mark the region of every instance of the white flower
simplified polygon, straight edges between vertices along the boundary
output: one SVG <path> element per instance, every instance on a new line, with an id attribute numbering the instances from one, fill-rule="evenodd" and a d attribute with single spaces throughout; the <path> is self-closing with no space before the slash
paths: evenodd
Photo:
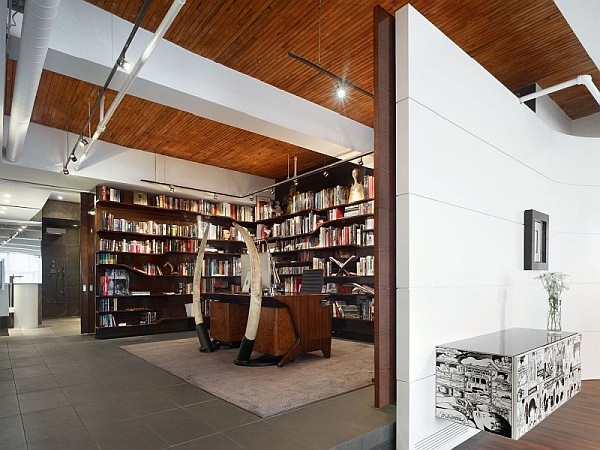
<path id="1" fill-rule="evenodd" d="M 569 275 L 561 272 L 545 272 L 534 278 L 540 280 L 548 293 L 548 299 L 550 308 L 557 309 L 560 307 L 561 299 L 561 294 L 563 290 L 568 290 L 569 288 L 564 279 Z"/>

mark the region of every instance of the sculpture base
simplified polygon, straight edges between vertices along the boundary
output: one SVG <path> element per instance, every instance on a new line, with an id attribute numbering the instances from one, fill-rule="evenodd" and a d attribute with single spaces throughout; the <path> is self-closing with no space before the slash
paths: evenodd
<path id="1" fill-rule="evenodd" d="M 278 356 L 262 355 L 262 356 L 252 359 L 246 361 L 234 360 L 234 364 L 239 366 L 260 367 L 276 365 L 282 360 L 282 356 Z"/>

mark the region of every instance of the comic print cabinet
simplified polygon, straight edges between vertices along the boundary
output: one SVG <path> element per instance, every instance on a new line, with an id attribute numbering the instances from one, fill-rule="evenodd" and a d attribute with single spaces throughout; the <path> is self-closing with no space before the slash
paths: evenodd
<path id="1" fill-rule="evenodd" d="M 441 345 L 436 347 L 436 416 L 514 439 L 518 439 L 581 390 L 581 334 L 566 331 L 559 334 L 549 334 L 544 330 L 513 328 L 498 332 Z"/>

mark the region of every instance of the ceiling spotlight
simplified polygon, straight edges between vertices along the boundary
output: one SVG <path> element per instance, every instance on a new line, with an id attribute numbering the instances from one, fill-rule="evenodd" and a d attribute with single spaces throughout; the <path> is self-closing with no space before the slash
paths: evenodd
<path id="1" fill-rule="evenodd" d="M 345 98 L 346 94 L 346 87 L 342 84 L 341 84 L 336 87 L 336 94 L 337 98 L 341 100 Z"/>
<path id="2" fill-rule="evenodd" d="M 18 229 L 19 232 L 23 231 L 23 229 L 24 228 L 20 227 Z"/>
<path id="3" fill-rule="evenodd" d="M 9 193 L 5 193 L 2 195 L 6 198 L 9 198 L 11 195 Z"/>
<path id="4" fill-rule="evenodd" d="M 62 195 L 58 195 L 57 198 L 59 200 L 63 200 L 64 197 Z"/>
<path id="5" fill-rule="evenodd" d="M 329 175 L 329 173 L 326 169 L 323 173 L 323 175 L 326 179 Z"/>
<path id="6" fill-rule="evenodd" d="M 363 166 L 364 162 L 363 161 L 362 156 L 361 156 L 357 163 L 359 166 Z"/>
<path id="7" fill-rule="evenodd" d="M 77 158 L 74 153 L 71 153 L 69 157 L 69 159 L 73 162 L 77 162 Z"/>
<path id="8" fill-rule="evenodd" d="M 275 189 L 273 188 L 272 188 L 269 190 L 270 194 L 274 194 L 275 193 Z"/>
<path id="9" fill-rule="evenodd" d="M 88 215 L 93 216 L 95 216 L 96 213 L 95 210 L 90 210 L 86 213 L 88 213 Z"/>
<path id="10" fill-rule="evenodd" d="M 253 201 L 254 200 L 254 196 L 252 195 L 250 195 L 250 201 Z"/>
<path id="11" fill-rule="evenodd" d="M 214 198 L 215 200 L 218 199 L 218 196 L 215 192 L 214 194 Z"/>
<path id="12" fill-rule="evenodd" d="M 63 174 L 65 175 L 69 175 L 69 171 L 67 167 L 65 165 L 63 168 Z"/>
<path id="13" fill-rule="evenodd" d="M 81 147 L 86 147 L 84 146 L 88 145 L 88 141 L 84 138 L 83 137 L 78 141 L 78 145 Z M 72 157 L 75 155 L 73 154 L 70 156 Z"/>
<path id="14" fill-rule="evenodd" d="M 175 192 L 175 187 L 173 185 L 169 185 L 169 190 L 171 193 Z"/>
<path id="15" fill-rule="evenodd" d="M 6 210 L 0 210 L 0 214 L 6 214 Z"/>
<path id="16" fill-rule="evenodd" d="M 294 179 L 294 181 L 293 181 L 295 186 L 299 185 L 298 184 L 298 179 Z"/>
<path id="17" fill-rule="evenodd" d="M 119 58 L 117 62 L 118 66 L 126 72 L 129 73 L 131 70 L 131 65 L 127 60 L 123 58 Z"/>

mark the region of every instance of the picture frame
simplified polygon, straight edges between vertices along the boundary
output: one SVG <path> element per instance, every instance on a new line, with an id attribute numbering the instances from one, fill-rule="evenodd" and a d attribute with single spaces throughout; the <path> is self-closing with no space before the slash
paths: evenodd
<path id="1" fill-rule="evenodd" d="M 524 270 L 548 270 L 549 228 L 549 215 L 532 209 L 524 210 Z"/>
<path id="2" fill-rule="evenodd" d="M 147 205 L 147 194 L 142 192 L 134 192 L 133 195 L 133 204 L 138 205 Z"/>

